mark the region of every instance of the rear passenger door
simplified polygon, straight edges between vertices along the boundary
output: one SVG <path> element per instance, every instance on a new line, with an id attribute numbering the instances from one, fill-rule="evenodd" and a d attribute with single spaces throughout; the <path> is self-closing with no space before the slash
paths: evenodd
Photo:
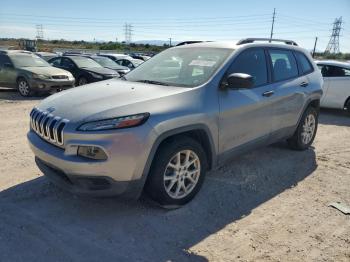
<path id="1" fill-rule="evenodd" d="M 268 54 L 271 70 L 272 84 L 274 92 L 274 103 L 272 116 L 273 120 L 272 125 L 272 132 L 276 135 L 282 137 L 291 131 L 298 122 L 301 112 L 303 108 L 306 94 L 305 93 L 309 83 L 306 75 L 299 75 L 298 66 L 296 58 L 292 50 L 268 48 Z M 272 137 L 273 139 L 278 137 Z"/>

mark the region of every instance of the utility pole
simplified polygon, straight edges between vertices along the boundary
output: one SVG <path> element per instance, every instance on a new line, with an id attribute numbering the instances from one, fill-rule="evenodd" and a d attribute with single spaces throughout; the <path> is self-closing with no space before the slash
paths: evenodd
<path id="1" fill-rule="evenodd" d="M 37 24 L 36 27 L 37 34 L 36 35 L 36 39 L 39 40 L 43 40 L 44 38 L 43 29 L 43 25 L 41 24 Z"/>
<path id="2" fill-rule="evenodd" d="M 317 38 L 316 36 L 313 50 L 312 57 L 314 58 L 316 50 L 316 48 L 318 37 Z"/>
<path id="3" fill-rule="evenodd" d="M 169 45 L 171 48 L 172 44 L 172 38 L 170 36 L 169 41 Z"/>
<path id="4" fill-rule="evenodd" d="M 133 26 L 131 24 L 125 23 L 124 28 L 125 36 L 125 40 L 126 44 L 130 44 L 131 42 L 131 38 L 133 29 L 132 28 Z"/>
<path id="5" fill-rule="evenodd" d="M 340 53 L 339 42 L 339 38 L 342 27 L 342 17 L 338 18 L 336 18 L 333 24 L 332 34 L 330 38 L 329 42 L 326 48 L 325 53 Z"/>
<path id="6" fill-rule="evenodd" d="M 268 42 L 271 42 L 273 35 L 274 26 L 276 11 L 275 13 L 275 8 L 274 8 L 272 20 L 272 23 L 270 37 L 270 41 Z"/>

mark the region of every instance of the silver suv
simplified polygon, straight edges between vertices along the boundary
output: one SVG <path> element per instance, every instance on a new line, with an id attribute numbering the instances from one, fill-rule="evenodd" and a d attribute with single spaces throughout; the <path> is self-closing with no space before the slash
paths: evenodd
<path id="1" fill-rule="evenodd" d="M 27 136 L 38 166 L 44 174 L 57 184 L 75 193 L 101 196 L 121 194 L 130 197 L 138 197 L 143 191 L 163 206 L 171 207 L 183 205 L 191 200 L 201 188 L 206 172 L 236 155 L 253 148 L 286 139 L 292 149 L 305 150 L 310 146 L 316 134 L 320 99 L 322 92 L 322 76 L 307 51 L 290 41 L 283 43 L 262 43 L 256 41 L 265 39 L 243 39 L 236 44 L 217 42 L 198 43 L 171 48 L 160 53 L 120 79 L 108 80 L 61 92 L 44 99 L 30 114 L 30 130 Z"/>

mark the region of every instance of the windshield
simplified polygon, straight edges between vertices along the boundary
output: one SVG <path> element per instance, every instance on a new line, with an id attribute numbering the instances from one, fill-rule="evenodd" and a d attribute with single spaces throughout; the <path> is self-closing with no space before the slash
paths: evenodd
<path id="1" fill-rule="evenodd" d="M 197 47 L 198 48 L 189 47 L 187 48 L 175 48 L 166 50 L 155 56 L 126 75 L 124 78 L 129 81 L 153 83 L 168 85 L 192 87 L 200 85 L 208 81 L 215 72 L 222 64 L 232 52 L 233 50 L 229 49 Z"/>
<path id="2" fill-rule="evenodd" d="M 80 57 L 76 56 L 78 57 L 70 57 L 76 64 L 79 68 L 91 68 L 102 67 L 102 66 L 92 59 L 84 57 Z"/>
<path id="3" fill-rule="evenodd" d="M 105 67 L 117 67 L 118 65 L 112 60 L 106 57 L 94 57 L 93 60 L 94 60 L 101 65 Z"/>
<path id="4" fill-rule="evenodd" d="M 35 55 L 25 54 L 17 54 L 13 55 L 10 55 L 10 58 L 13 63 L 15 67 L 52 67 L 46 61 L 39 57 Z"/>

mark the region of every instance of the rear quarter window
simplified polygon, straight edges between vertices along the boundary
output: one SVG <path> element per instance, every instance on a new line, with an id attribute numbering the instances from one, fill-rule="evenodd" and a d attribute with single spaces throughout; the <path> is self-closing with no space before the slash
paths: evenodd
<path id="1" fill-rule="evenodd" d="M 299 52 L 295 52 L 295 55 L 297 59 L 300 71 L 300 74 L 303 75 L 313 72 L 313 67 L 310 61 L 309 60 L 303 53 Z"/>

